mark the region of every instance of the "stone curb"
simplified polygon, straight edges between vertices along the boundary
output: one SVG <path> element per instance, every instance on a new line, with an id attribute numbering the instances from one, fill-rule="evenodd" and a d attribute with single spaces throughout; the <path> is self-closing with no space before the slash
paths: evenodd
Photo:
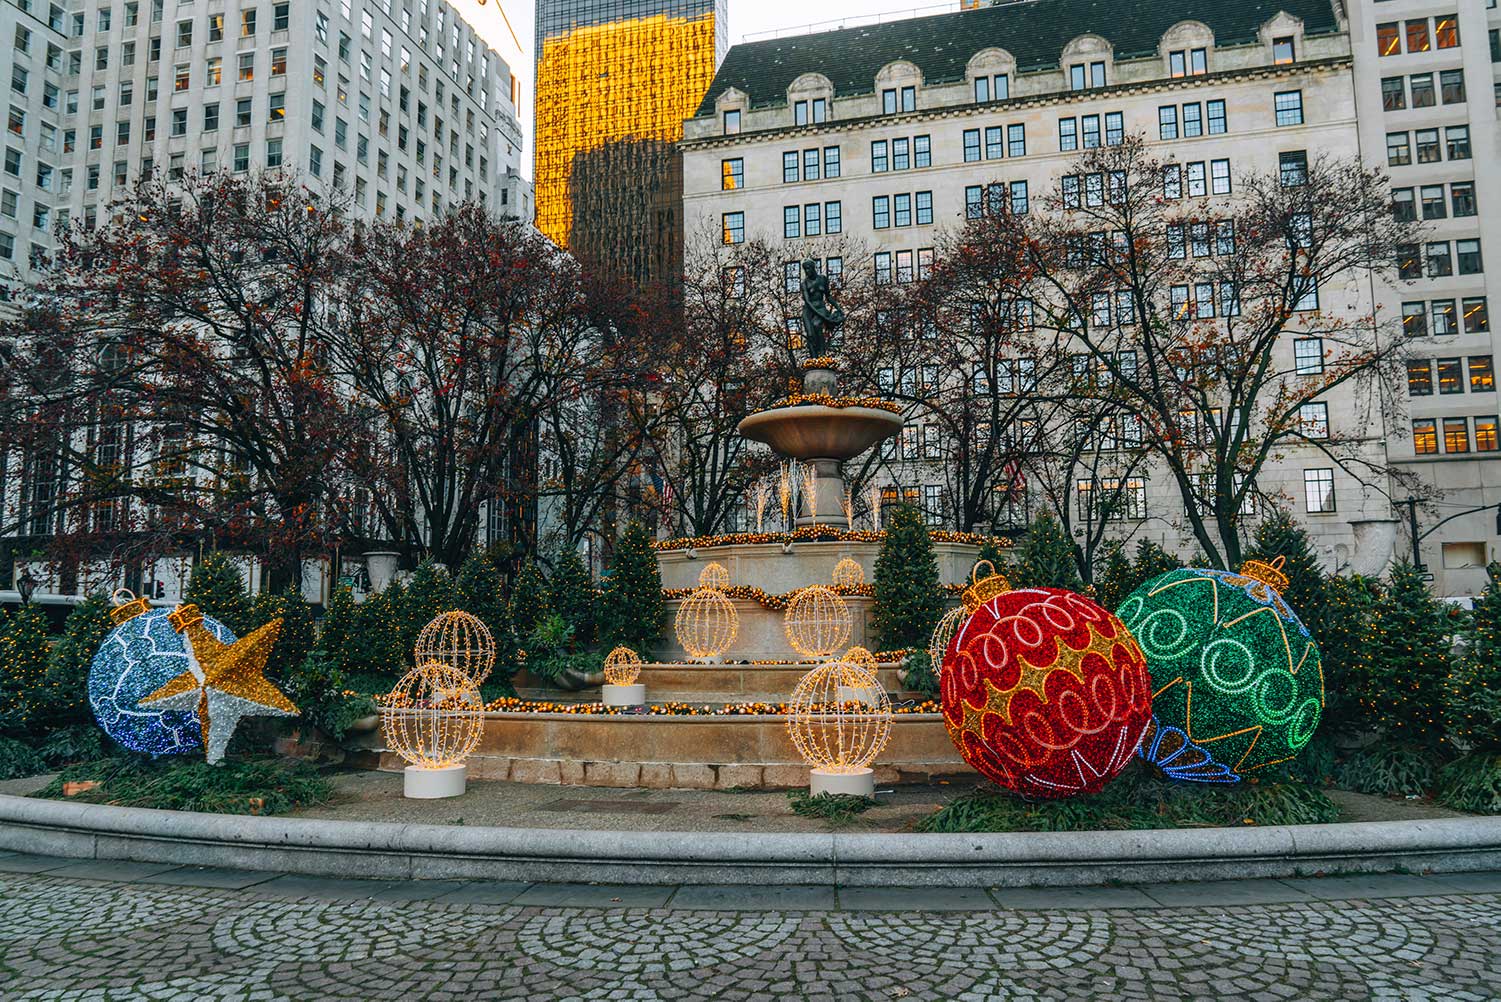
<path id="1" fill-rule="evenodd" d="M 82 859 L 123 860 L 382 879 L 473 879 L 584 883 L 1004 887 L 1145 883 L 1404 871 L 1464 872 L 1501 869 L 1501 817 L 1255 828 L 964 835 L 872 834 L 754 834 L 711 832 L 631 832 L 463 827 L 213 815 L 82 804 L 0 795 L 0 850 Z"/>

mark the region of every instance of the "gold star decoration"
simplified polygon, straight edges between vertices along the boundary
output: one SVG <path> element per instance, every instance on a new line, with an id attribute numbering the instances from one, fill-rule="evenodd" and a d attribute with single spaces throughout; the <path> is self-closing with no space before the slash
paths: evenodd
<path id="1" fill-rule="evenodd" d="M 299 709 L 265 677 L 265 666 L 279 636 L 282 620 L 276 619 L 232 644 L 223 644 L 203 624 L 203 615 L 195 605 L 181 606 L 168 617 L 176 630 L 185 637 L 189 658 L 189 669 L 139 701 L 162 709 L 192 711 L 198 715 L 208 763 L 219 763 L 240 720 L 247 716 L 295 716 Z"/>

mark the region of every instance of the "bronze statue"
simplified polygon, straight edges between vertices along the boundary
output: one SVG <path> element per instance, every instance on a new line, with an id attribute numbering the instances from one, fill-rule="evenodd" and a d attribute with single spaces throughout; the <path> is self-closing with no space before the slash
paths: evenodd
<path id="1" fill-rule="evenodd" d="M 819 273 L 816 261 L 807 258 L 803 263 L 802 295 L 803 299 L 803 317 L 802 322 L 804 341 L 811 357 L 821 357 L 827 354 L 830 338 L 845 322 L 845 313 L 832 297 L 828 278 Z"/>

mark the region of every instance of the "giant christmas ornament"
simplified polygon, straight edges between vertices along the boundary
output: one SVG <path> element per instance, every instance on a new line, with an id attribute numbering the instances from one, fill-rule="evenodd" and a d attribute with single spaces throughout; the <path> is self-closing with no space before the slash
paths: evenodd
<path id="1" fill-rule="evenodd" d="M 171 610 L 149 610 L 144 599 L 129 598 L 111 611 L 116 627 L 106 638 L 91 667 L 89 683 L 91 707 L 105 732 L 127 747 L 155 755 L 184 753 L 204 749 L 209 763 L 220 761 L 241 718 L 254 715 L 293 716 L 298 709 L 264 677 L 265 665 L 279 635 L 282 620 L 277 619 L 239 640 L 223 625 L 204 616 L 194 604 Z"/>
<path id="2" fill-rule="evenodd" d="M 1231 784 L 1258 770 L 1294 757 L 1312 738 L 1322 713 L 1325 694 L 1320 655 L 1314 638 L 1279 594 L 1287 585 L 1280 558 L 1272 564 L 1250 560 L 1239 573 L 1204 569 L 1177 569 L 1147 582 L 1128 597 L 1117 612 L 1136 637 L 1146 656 L 1154 690 L 1153 723 L 1141 747 L 1142 756 L 1175 779 Z"/>
<path id="3" fill-rule="evenodd" d="M 1068 591 L 1041 588 L 1004 592 L 989 598 L 968 617 L 949 643 L 940 682 L 946 729 L 967 762 L 997 784 L 1030 797 L 1059 798 L 1099 791 L 1128 765 L 1151 719 L 1150 681 L 1142 651 L 1121 621 L 1089 599 Z"/>

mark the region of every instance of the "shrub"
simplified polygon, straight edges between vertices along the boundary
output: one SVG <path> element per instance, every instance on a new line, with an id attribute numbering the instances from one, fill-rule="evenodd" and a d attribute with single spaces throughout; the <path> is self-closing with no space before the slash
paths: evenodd
<path id="1" fill-rule="evenodd" d="M 483 550 L 474 550 L 461 567 L 455 583 L 458 606 L 481 620 L 490 631 L 497 646 L 495 676 L 504 677 L 514 673 L 516 658 L 516 639 L 503 593 L 502 575 L 488 553 Z"/>
<path id="2" fill-rule="evenodd" d="M 1357 792 L 1385 796 L 1425 796 L 1436 784 L 1441 760 L 1433 747 L 1428 745 L 1377 743 L 1357 751 L 1337 766 L 1335 774 L 1336 783 L 1339 787 Z"/>
<path id="3" fill-rule="evenodd" d="M 354 601 L 351 589 L 342 585 L 335 588 L 320 620 L 316 646 L 342 670 L 348 671 L 363 666 L 354 656 L 357 646 L 359 607 Z"/>
<path id="4" fill-rule="evenodd" d="M 1043 511 L 1030 525 L 1013 571 L 1014 577 L 1011 583 L 1015 588 L 1056 588 L 1079 592 L 1085 588 L 1079 574 L 1075 546 L 1062 525 L 1050 512 Z"/>
<path id="5" fill-rule="evenodd" d="M 455 609 L 457 599 L 453 582 L 446 570 L 430 561 L 424 561 L 416 570 L 405 588 L 404 600 L 398 620 L 400 627 L 399 645 L 403 664 L 412 657 L 418 637 L 425 626 L 443 613 Z"/>
<path id="6" fill-rule="evenodd" d="M 1439 775 L 1437 799 L 1446 806 L 1458 810 L 1492 815 L 1501 814 L 1501 753 L 1483 752 L 1466 756 L 1446 766 Z"/>
<path id="7" fill-rule="evenodd" d="M 587 647 L 593 642 L 596 605 L 592 579 L 577 550 L 569 548 L 560 555 L 549 583 L 549 590 L 552 600 L 552 611 L 561 616 L 575 629 L 574 641 L 576 646 Z"/>
<path id="8" fill-rule="evenodd" d="M 1501 752 L 1501 563 L 1492 563 L 1489 568 L 1490 579 L 1487 587 L 1477 600 L 1466 633 L 1466 649 L 1458 655 L 1448 686 L 1448 723 L 1451 735 L 1469 751 Z"/>
<path id="9" fill-rule="evenodd" d="M 216 552 L 206 554 L 194 564 L 183 602 L 197 605 L 204 614 L 217 620 L 228 628 L 238 637 L 244 636 L 252 628 L 251 603 L 240 574 L 225 555 Z"/>
<path id="10" fill-rule="evenodd" d="M 514 584 L 510 602 L 510 617 L 516 633 L 524 642 L 542 621 L 547 620 L 551 610 L 550 596 L 540 570 L 533 559 L 528 558 L 523 564 Z"/>
<path id="11" fill-rule="evenodd" d="M 1107 545 L 1103 564 L 1094 576 L 1097 600 L 1102 607 L 1114 612 L 1138 585 L 1130 559 L 1126 556 L 1122 545 L 1117 541 Z"/>
<path id="12" fill-rule="evenodd" d="M 401 621 L 405 603 L 405 590 L 399 582 L 393 582 L 382 592 L 369 596 L 357 608 L 356 620 L 357 628 L 347 644 L 343 662 L 348 671 L 376 672 L 400 675 L 411 667 L 412 656 L 411 649 L 402 647 L 403 631 Z"/>
<path id="13" fill-rule="evenodd" d="M 1326 581 L 1323 610 L 1320 622 L 1309 626 L 1319 644 L 1325 683 L 1325 704 L 1318 733 L 1335 738 L 1349 737 L 1362 732 L 1373 730 L 1375 725 L 1366 721 L 1366 712 L 1356 694 L 1355 683 L 1369 635 L 1375 603 L 1381 592 L 1380 583 L 1370 578 L 1333 576 Z"/>
<path id="14" fill-rule="evenodd" d="M 940 691 L 940 680 L 931 656 L 925 647 L 920 646 L 913 649 L 908 653 L 905 664 L 905 676 L 904 685 L 907 690 L 918 693 L 926 697 L 936 698 Z"/>
<path id="15" fill-rule="evenodd" d="M 73 801 L 159 809 L 228 814 L 279 815 L 300 807 L 326 803 L 333 795 L 332 785 L 309 764 L 271 759 L 229 759 L 221 766 L 211 766 L 200 759 L 164 758 L 154 761 L 135 756 L 85 763 L 67 768 L 35 797 L 62 799 L 64 782 L 97 781 L 101 786 L 74 795 Z"/>
<path id="16" fill-rule="evenodd" d="M 1252 548 L 1246 554 L 1247 559 L 1258 559 L 1269 563 L 1280 557 L 1286 561 L 1281 571 L 1289 578 L 1289 584 L 1282 592 L 1283 597 L 1318 639 L 1318 629 L 1324 622 L 1326 579 L 1307 533 L 1287 512 L 1275 508 L 1257 527 Z"/>
<path id="17" fill-rule="evenodd" d="M 37 775 L 45 771 L 46 767 L 42 757 L 38 752 L 27 744 L 14 738 L 0 736 L 0 781 Z"/>
<path id="18" fill-rule="evenodd" d="M 898 505 L 885 518 L 885 538 L 874 568 L 874 624 L 880 647 L 885 650 L 917 649 L 925 648 L 943 611 L 944 602 L 937 564 L 929 534 L 921 513 L 910 505 Z"/>
<path id="19" fill-rule="evenodd" d="M 1396 744 L 1416 744 L 1436 748 L 1444 744 L 1444 700 L 1449 672 L 1453 626 L 1449 612 L 1431 594 L 1420 571 L 1405 561 L 1392 569 L 1389 589 L 1375 602 L 1370 628 L 1358 666 L 1354 687 L 1367 719 L 1385 741 Z"/>
<path id="20" fill-rule="evenodd" d="M 667 614 L 659 566 L 650 531 L 640 521 L 632 521 L 626 528 L 617 545 L 609 577 L 605 583 L 604 604 L 607 628 L 606 645 L 627 644 L 642 652 L 651 649 L 661 637 Z"/>
<path id="21" fill-rule="evenodd" d="M 277 642 L 267 662 L 267 676 L 274 681 L 284 680 L 302 661 L 314 645 L 314 624 L 311 608 L 295 585 L 280 593 L 262 592 L 256 596 L 252 606 L 250 629 L 256 629 L 278 618 L 283 620 Z"/>
<path id="22" fill-rule="evenodd" d="M 336 661 L 320 650 L 309 651 L 285 680 L 286 693 L 298 707 L 302 717 L 314 724 L 335 740 L 341 740 L 354 721 L 375 712 L 375 703 L 367 695 L 347 696 L 345 675 Z"/>
<path id="23" fill-rule="evenodd" d="M 555 684 L 567 673 L 589 675 L 602 669 L 602 658 L 598 655 L 576 650 L 574 626 L 555 612 L 536 627 L 526 642 L 527 657 L 526 668 L 535 679 Z"/>

